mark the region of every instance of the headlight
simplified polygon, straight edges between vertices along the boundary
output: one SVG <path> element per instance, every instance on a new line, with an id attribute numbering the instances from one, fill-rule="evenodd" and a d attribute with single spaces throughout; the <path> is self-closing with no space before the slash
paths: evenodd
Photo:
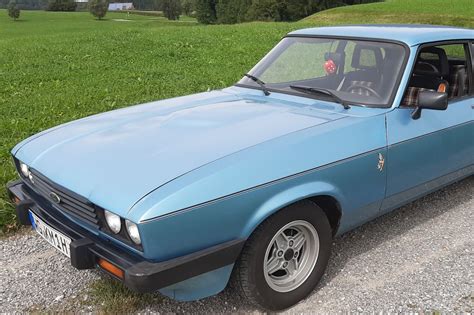
<path id="1" fill-rule="evenodd" d="M 27 178 L 29 177 L 30 171 L 29 173 L 29 168 L 26 164 L 22 163 L 20 163 L 20 170 L 23 176 Z"/>
<path id="2" fill-rule="evenodd" d="M 141 242 L 139 231 L 138 228 L 136 224 L 128 220 L 125 221 L 126 225 L 127 231 L 130 237 L 134 243 L 138 245 L 142 243 Z"/>
<path id="3" fill-rule="evenodd" d="M 107 224 L 110 229 L 113 233 L 117 234 L 120 232 L 121 228 L 121 220 L 120 216 L 117 215 L 110 212 L 106 210 L 104 210 L 104 213 Z"/>

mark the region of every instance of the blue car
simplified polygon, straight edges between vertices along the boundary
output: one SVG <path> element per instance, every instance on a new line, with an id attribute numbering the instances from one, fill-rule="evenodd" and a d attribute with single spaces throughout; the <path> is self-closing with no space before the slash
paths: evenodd
<path id="1" fill-rule="evenodd" d="M 330 255 L 332 238 L 444 186 L 474 174 L 474 128 L 473 117 L 474 95 L 474 30 L 448 27 L 393 25 L 361 25 L 304 29 L 290 33 L 235 85 L 229 88 L 135 106 L 77 120 L 39 133 L 18 144 L 11 152 L 20 178 L 7 186 L 21 224 L 29 225 L 66 256 L 77 269 L 99 268 L 137 292 L 159 292 L 174 299 L 186 301 L 204 298 L 221 292 L 231 279 L 246 298 L 263 309 L 274 311 L 288 308 L 310 294 L 324 274 Z"/>

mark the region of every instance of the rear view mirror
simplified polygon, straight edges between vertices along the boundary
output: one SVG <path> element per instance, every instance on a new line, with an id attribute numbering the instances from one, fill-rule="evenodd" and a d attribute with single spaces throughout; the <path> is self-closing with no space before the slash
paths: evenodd
<path id="1" fill-rule="evenodd" d="M 422 109 L 441 110 L 446 110 L 448 106 L 448 97 L 447 93 L 443 93 L 434 91 L 421 91 L 418 96 L 418 105 L 416 109 L 412 112 L 412 118 L 416 120 L 420 118 Z"/>

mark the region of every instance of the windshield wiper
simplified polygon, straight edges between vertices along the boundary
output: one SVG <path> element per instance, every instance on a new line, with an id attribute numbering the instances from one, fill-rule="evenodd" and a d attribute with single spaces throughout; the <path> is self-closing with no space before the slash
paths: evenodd
<path id="1" fill-rule="evenodd" d="M 268 95 L 269 97 L 270 93 L 267 88 L 265 83 L 261 80 L 259 78 L 247 73 L 248 74 L 244 74 L 244 75 L 252 80 L 258 84 L 262 89 L 262 90 L 267 97 Z"/>
<path id="2" fill-rule="evenodd" d="M 350 107 L 345 100 L 342 99 L 338 96 L 329 90 L 322 88 L 318 88 L 303 86 L 291 85 L 290 88 L 297 90 L 299 90 L 306 93 L 313 94 L 323 94 L 327 96 L 329 96 L 338 103 L 342 105 L 345 109 L 350 109 Z"/>

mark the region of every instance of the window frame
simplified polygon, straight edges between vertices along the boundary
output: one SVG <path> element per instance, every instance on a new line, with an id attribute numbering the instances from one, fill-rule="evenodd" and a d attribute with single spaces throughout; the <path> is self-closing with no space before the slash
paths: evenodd
<path id="1" fill-rule="evenodd" d="M 470 69 L 470 82 L 469 95 L 474 95 L 474 40 L 470 40 L 468 43 L 468 48 L 470 55 L 470 66 L 468 71 L 468 75 L 469 75 L 469 71 Z"/>
<path id="2" fill-rule="evenodd" d="M 422 49 L 428 47 L 433 47 L 447 45 L 463 45 L 466 56 L 466 64 L 468 80 L 468 91 L 466 95 L 459 97 L 455 97 L 447 100 L 449 104 L 465 100 L 471 98 L 474 93 L 474 79 L 473 75 L 474 55 L 473 56 L 474 48 L 474 41 L 467 39 L 458 39 L 454 40 L 447 40 L 432 42 L 423 43 L 418 46 L 415 58 L 412 66 L 410 72 L 410 79 L 415 69 L 416 61 L 417 61 Z M 398 107 L 403 108 L 410 108 L 400 105 L 403 99 L 406 94 L 409 87 L 409 82 L 407 82 L 402 98 Z"/>
<path id="3" fill-rule="evenodd" d="M 288 34 L 280 39 L 280 41 L 286 38 L 296 37 L 297 38 L 319 38 L 326 39 L 364 41 L 368 42 L 397 44 L 403 48 L 405 53 L 400 70 L 395 81 L 395 84 L 387 103 L 379 105 L 369 105 L 355 102 L 350 104 L 361 107 L 370 108 L 382 108 L 387 109 L 393 106 L 396 96 L 399 90 L 402 79 L 406 71 L 407 65 L 410 55 L 410 48 L 405 42 L 394 40 L 379 38 L 348 36 L 317 35 L 300 34 Z M 267 90 L 272 92 L 313 99 L 317 100 L 321 100 L 321 97 L 314 96 L 309 94 L 304 94 L 297 92 L 295 92 L 268 87 Z M 256 86 L 238 83 L 233 86 L 258 90 L 262 90 L 261 86 Z"/>

